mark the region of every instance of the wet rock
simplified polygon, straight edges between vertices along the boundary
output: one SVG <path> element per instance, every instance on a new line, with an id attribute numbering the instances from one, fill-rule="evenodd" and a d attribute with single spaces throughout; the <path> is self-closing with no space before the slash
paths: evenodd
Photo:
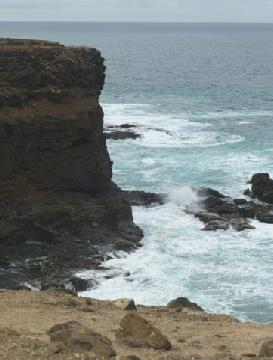
<path id="1" fill-rule="evenodd" d="M 135 303 L 133 299 L 119 299 L 113 302 L 118 309 L 123 310 L 137 310 Z"/>
<path id="2" fill-rule="evenodd" d="M 219 199 L 224 199 L 225 197 L 225 196 L 216 190 L 209 188 L 204 187 L 196 190 L 198 196 L 206 198 L 204 197 L 212 196 Z"/>
<path id="3" fill-rule="evenodd" d="M 222 198 L 219 198 L 217 197 L 210 195 L 203 199 L 201 203 L 205 208 L 207 210 L 210 212 L 214 212 L 215 209 L 217 213 L 218 208 L 226 203 L 224 201 Z"/>
<path id="4" fill-rule="evenodd" d="M 250 181 L 250 184 L 256 184 L 266 182 L 270 179 L 270 177 L 268 173 L 257 173 L 253 175 Z"/>
<path id="5" fill-rule="evenodd" d="M 253 226 L 246 221 L 247 220 L 241 219 L 237 219 L 239 220 L 232 220 L 231 223 L 234 229 L 239 232 L 247 230 L 254 230 L 255 228 L 255 226 Z"/>
<path id="6" fill-rule="evenodd" d="M 164 204 L 164 200 L 165 196 L 164 194 L 160 194 L 147 192 L 141 191 L 123 191 L 122 193 L 126 200 L 133 206 L 148 206 L 156 204 L 160 205 Z"/>
<path id="7" fill-rule="evenodd" d="M 268 339 L 270 340 L 265 341 L 262 345 L 260 349 L 259 356 L 260 357 L 273 357 L 273 339 Z"/>
<path id="8" fill-rule="evenodd" d="M 272 224 L 273 224 L 273 213 L 261 213 L 257 215 L 257 220 L 258 220 L 263 223 Z"/>
<path id="9" fill-rule="evenodd" d="M 184 308 L 193 310 L 198 311 L 204 311 L 199 305 L 188 300 L 188 299 L 184 297 L 180 297 L 178 298 L 173 300 L 168 303 L 167 306 L 170 309 L 184 309 Z"/>
<path id="10" fill-rule="evenodd" d="M 97 282 L 95 280 L 91 279 L 84 279 L 74 276 L 70 281 L 72 285 L 75 289 L 75 290 L 80 292 L 82 291 L 86 291 L 96 286 L 97 284 Z"/>
<path id="11" fill-rule="evenodd" d="M 133 139 L 134 140 L 142 137 L 141 136 L 141 135 L 132 131 L 120 131 L 114 130 L 116 131 L 106 132 L 104 133 L 106 138 L 106 139 L 117 140 Z"/>
<path id="12" fill-rule="evenodd" d="M 247 205 L 248 201 L 245 199 L 234 199 L 235 206 L 236 205 L 238 206 L 243 205 Z"/>
<path id="13" fill-rule="evenodd" d="M 125 129 L 136 128 L 137 126 L 132 124 L 124 123 L 126 124 L 116 125 L 112 125 L 106 126 L 106 129 Z"/>
<path id="14" fill-rule="evenodd" d="M 121 321 L 120 326 L 122 327 L 116 333 L 116 337 L 120 342 L 124 343 L 129 346 L 133 347 L 148 348 L 152 348 L 158 350 L 171 350 L 171 344 L 167 338 L 161 334 L 162 333 L 149 322 L 136 313 L 134 312 L 127 314 Z"/>
<path id="15" fill-rule="evenodd" d="M 110 340 L 106 337 L 99 334 L 75 321 L 70 322 L 56 325 L 51 328 L 48 333 L 51 342 L 55 342 L 64 344 L 69 350 L 74 351 L 91 351 L 99 357 L 106 359 L 110 359 L 114 357 L 116 353 L 113 348 Z"/>
<path id="16" fill-rule="evenodd" d="M 206 231 L 226 230 L 228 230 L 230 228 L 230 224 L 228 222 L 215 220 L 216 221 L 211 221 L 207 223 L 204 229 Z"/>
<path id="17" fill-rule="evenodd" d="M 258 199 L 263 202 L 270 203 L 268 204 L 273 204 L 273 181 L 270 177 L 268 173 L 258 173 L 253 175 L 251 181 L 250 180 L 251 186 L 251 196 Z"/>
<path id="18" fill-rule="evenodd" d="M 208 212 L 199 212 L 194 214 L 199 220 L 205 223 L 207 223 L 211 221 L 227 221 L 227 219 L 217 214 Z"/>

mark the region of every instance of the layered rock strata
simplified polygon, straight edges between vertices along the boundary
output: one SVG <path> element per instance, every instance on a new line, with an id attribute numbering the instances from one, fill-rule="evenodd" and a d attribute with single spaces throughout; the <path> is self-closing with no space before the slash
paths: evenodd
<path id="1" fill-rule="evenodd" d="M 103 88 L 105 76 L 105 66 L 100 53 L 95 49 L 83 47 L 66 47 L 57 43 L 43 41 L 0 39 L 0 287 L 15 287 L 26 282 L 48 286 L 53 283 L 69 283 L 70 276 L 76 270 L 97 267 L 107 254 L 116 250 L 124 250 L 129 251 L 137 247 L 142 236 L 142 232 L 133 222 L 131 207 L 120 191 L 112 182 L 112 164 L 106 146 L 106 141 L 103 132 L 103 111 L 99 103 L 99 96 Z"/>

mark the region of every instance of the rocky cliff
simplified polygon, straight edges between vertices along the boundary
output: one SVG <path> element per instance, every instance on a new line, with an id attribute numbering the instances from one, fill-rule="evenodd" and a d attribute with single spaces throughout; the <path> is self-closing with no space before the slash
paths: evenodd
<path id="1" fill-rule="evenodd" d="M 118 250 L 130 250 L 136 247 L 142 236 L 142 232 L 133 222 L 131 207 L 119 190 L 112 182 L 112 166 L 103 133 L 103 111 L 98 101 L 105 80 L 105 67 L 100 53 L 95 49 L 80 47 L 66 47 L 56 43 L 44 41 L 0 39 L 0 287 L 13 287 L 26 282 L 47 286 L 52 283 L 68 283 L 74 271 L 85 268 L 97 267 L 108 252 Z"/>

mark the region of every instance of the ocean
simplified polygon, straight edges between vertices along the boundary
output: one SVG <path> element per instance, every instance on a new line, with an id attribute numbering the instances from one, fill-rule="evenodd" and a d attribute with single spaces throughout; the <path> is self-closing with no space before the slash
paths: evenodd
<path id="1" fill-rule="evenodd" d="M 99 282 L 98 287 L 83 294 L 103 299 L 113 299 L 123 297 L 133 297 L 137 303 L 149 305 L 164 305 L 170 300 L 183 295 L 210 312 L 231 314 L 243 321 L 273 322 L 273 226 L 252 221 L 257 228 L 239 233 L 234 231 L 203 232 L 201 222 L 185 212 L 185 206 L 195 198 L 192 187 L 208 186 L 233 197 L 241 197 L 252 174 L 256 172 L 268 172 L 273 176 L 273 24 L 109 23 L 21 23 L 1 22 L 0 27 L 0 37 L 37 38 L 57 41 L 70 45 L 86 45 L 98 48 L 102 52 L 107 68 L 107 79 L 101 99 L 105 114 L 105 123 L 115 125 L 126 123 L 137 125 L 137 131 L 142 134 L 142 139 L 121 141 L 108 141 L 108 148 L 114 164 L 114 181 L 123 188 L 169 193 L 171 201 L 162 206 L 147 208 L 134 208 L 134 219 L 144 230 L 143 247 L 132 254 L 117 253 L 114 259 L 106 262 L 110 276 L 105 277 L 105 272 L 84 271 L 80 276 L 97 278 Z"/>

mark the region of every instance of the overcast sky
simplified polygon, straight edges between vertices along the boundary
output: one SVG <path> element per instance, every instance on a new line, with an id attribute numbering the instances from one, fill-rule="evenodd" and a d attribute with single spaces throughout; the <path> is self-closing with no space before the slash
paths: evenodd
<path id="1" fill-rule="evenodd" d="M 67 20 L 82 21 L 173 21 L 214 22 L 273 22 L 273 0 L 0 0 L 0 20 L 58 20 L 63 21 Z"/>

